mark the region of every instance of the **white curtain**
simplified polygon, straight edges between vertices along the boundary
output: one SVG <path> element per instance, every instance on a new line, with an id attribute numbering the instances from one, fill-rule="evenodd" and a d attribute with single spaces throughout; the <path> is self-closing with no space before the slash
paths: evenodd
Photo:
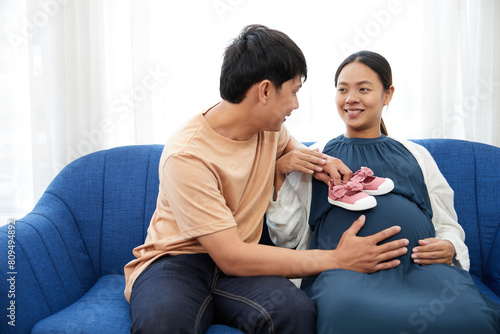
<path id="1" fill-rule="evenodd" d="M 425 43 L 423 44 L 422 73 L 421 83 L 422 87 L 422 124 L 428 124 L 421 129 L 421 137 L 442 137 L 472 140 L 500 146 L 500 135 L 498 131 L 500 127 L 500 68 L 498 60 L 500 56 L 500 1 L 492 0 L 469 1 L 463 0 L 449 0 L 439 1 L 425 0 L 424 5 L 424 29 Z M 426 10 L 432 6 L 433 10 Z"/>
<path id="2" fill-rule="evenodd" d="M 352 52 L 363 49 L 379 52 L 389 60 L 393 69 L 395 96 L 384 116 L 390 134 L 407 138 L 447 137 L 478 141 L 499 146 L 500 102 L 500 50 L 500 4 L 498 0 L 414 0 L 367 0 L 354 2 L 323 0 L 198 0 L 186 1 L 134 0 L 4 0 L 0 5 L 2 37 L 0 41 L 1 113 L 0 129 L 0 218 L 19 217 L 28 212 L 57 173 L 69 162 L 85 154 L 116 146 L 136 144 L 164 143 L 175 128 L 191 116 L 219 101 L 218 84 L 222 53 L 226 45 L 246 24 L 259 23 L 284 31 L 301 47 L 308 61 L 309 75 L 299 95 L 300 107 L 286 123 L 298 140 L 310 141 L 337 136 L 345 129 L 336 114 L 333 79 L 337 65 Z"/>

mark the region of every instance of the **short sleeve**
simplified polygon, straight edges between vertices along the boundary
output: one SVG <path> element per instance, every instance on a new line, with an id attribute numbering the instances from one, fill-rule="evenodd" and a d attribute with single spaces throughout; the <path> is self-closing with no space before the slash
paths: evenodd
<path id="1" fill-rule="evenodd" d="M 289 131 L 284 124 L 282 127 L 279 133 L 278 143 L 277 150 L 277 158 L 279 158 L 283 153 L 291 138 L 290 132 Z"/>
<path id="2" fill-rule="evenodd" d="M 168 203 L 180 231 L 185 238 L 194 238 L 205 235 L 236 226 L 231 210 L 227 207 L 226 202 L 220 190 L 220 186 L 214 172 L 200 160 L 187 155 L 181 155 L 177 154 L 169 157 L 165 162 L 162 168 L 162 175 L 161 190 L 164 194 L 168 194 Z"/>

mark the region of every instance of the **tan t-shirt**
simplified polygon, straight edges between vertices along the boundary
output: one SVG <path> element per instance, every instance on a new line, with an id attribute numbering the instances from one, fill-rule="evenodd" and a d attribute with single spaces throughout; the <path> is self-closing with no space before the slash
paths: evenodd
<path id="1" fill-rule="evenodd" d="M 175 133 L 165 146 L 161 157 L 159 170 L 160 184 L 156 209 L 151 220 L 146 239 L 144 244 L 135 248 L 132 253 L 137 257 L 125 266 L 126 287 L 125 296 L 129 300 L 134 281 L 145 268 L 158 258 L 167 254 L 172 255 L 198 253 L 207 253 L 196 238 L 236 226 L 243 242 L 256 243 L 260 240 L 264 215 L 272 194 L 275 163 L 276 159 L 281 156 L 290 138 L 288 130 L 283 126 L 280 132 L 262 131 L 246 141 L 234 141 L 220 135 L 211 128 L 202 114 L 198 114 Z"/>

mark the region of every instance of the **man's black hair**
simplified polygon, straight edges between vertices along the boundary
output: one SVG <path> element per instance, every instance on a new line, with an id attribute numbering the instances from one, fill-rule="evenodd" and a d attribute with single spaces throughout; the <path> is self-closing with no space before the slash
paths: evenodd
<path id="1" fill-rule="evenodd" d="M 307 77 L 307 67 L 304 55 L 298 46 L 285 34 L 279 31 L 268 28 L 262 25 L 249 25 L 244 28 L 240 34 L 225 50 L 220 79 L 220 94 L 223 99 L 236 104 L 241 102 L 244 98 L 246 93 L 252 85 L 266 79 L 270 80 L 279 91 L 283 83 L 299 75 L 305 81 Z"/>

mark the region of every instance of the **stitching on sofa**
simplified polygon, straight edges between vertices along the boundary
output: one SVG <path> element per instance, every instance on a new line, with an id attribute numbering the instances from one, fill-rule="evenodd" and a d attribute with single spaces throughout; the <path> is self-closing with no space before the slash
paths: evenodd
<path id="1" fill-rule="evenodd" d="M 146 214 L 147 210 L 146 211 L 148 197 L 147 199 L 148 190 L 150 186 L 149 181 L 148 183 L 149 177 L 149 170 L 151 162 L 152 148 L 152 146 L 149 146 L 149 150 L 147 166 L 146 171 L 146 181 L 144 201 L 143 208 L 144 212 L 143 213 L 144 221 L 142 225 L 142 236 L 144 236 L 146 231 L 145 230 L 145 223 L 147 220 Z"/>
<path id="2" fill-rule="evenodd" d="M 49 249 L 46 244 L 44 240 L 40 234 L 37 228 L 32 224 L 28 222 L 24 221 L 24 223 L 32 228 L 38 235 L 40 239 L 47 251 L 47 253 L 53 265 L 54 270 L 61 285 L 65 293 L 68 300 L 70 299 L 67 291 L 64 284 L 62 284 L 62 279 L 59 274 L 59 272 L 50 252 L 48 251 Z M 40 214 L 34 214 L 43 217 L 49 221 L 55 228 L 55 226 L 51 220 L 44 216 Z M 47 298 L 44 293 L 44 297 L 53 315 L 54 312 L 50 306 L 50 305 L 47 300 Z M 33 269 L 30 262 L 26 261 L 28 262 L 32 272 L 34 273 Z M 37 281 L 40 285 L 40 281 L 38 279 L 37 275 L 34 275 L 37 280 Z M 60 236 L 60 234 L 56 227 L 55 229 L 59 234 Z M 80 277 L 76 274 L 76 275 L 80 281 Z M 74 263 L 71 260 L 72 264 Z M 26 254 L 24 251 L 23 252 Z M 73 267 L 74 269 L 74 264 Z M 81 285 L 81 280 L 80 283 Z M 43 289 L 42 292 L 43 294 Z"/>
<path id="3" fill-rule="evenodd" d="M 152 161 L 153 161 L 152 157 L 156 150 L 154 149 L 158 146 L 163 146 L 158 144 L 149 145 L 149 153 L 147 166 L 146 185 L 146 195 L 147 195 L 155 183 L 155 187 L 156 192 L 159 192 L 159 185 L 156 184 L 156 182 L 149 182 L 150 173 L 150 169 L 152 165 Z M 149 224 L 152 216 L 147 216 L 148 212 L 146 203 L 148 202 L 148 199 L 145 195 L 144 207 L 143 205 L 144 210 L 143 214 L 144 218 L 144 222 L 147 222 L 147 224 L 143 224 L 142 231 L 142 235 L 143 241 L 147 234 L 147 227 Z M 153 177 L 159 178 L 159 163 L 155 158 L 153 167 L 155 171 Z M 163 147 L 161 147 L 160 157 L 163 150 Z M 156 207 L 156 196 L 154 202 Z M 154 209 L 153 212 L 154 214 Z"/>
<path id="4" fill-rule="evenodd" d="M 48 301 L 43 289 L 40 288 L 40 281 L 35 273 L 31 264 L 29 261 L 26 261 L 37 283 L 38 283 L 37 286 L 45 300 L 45 303 L 50 311 L 51 315 L 55 313 Z M 25 258 L 26 258 L 26 253 L 23 248 L 24 247 L 20 244 L 18 240 L 16 240 L 16 247 L 19 247 L 23 253 Z M 16 224 L 20 222 L 26 223 L 26 222 L 22 220 L 17 220 Z M 40 320 L 42 319 L 38 319 L 38 321 Z"/>
<path id="5" fill-rule="evenodd" d="M 483 280 L 484 274 L 486 271 L 486 263 L 484 255 L 484 250 L 483 239 L 482 235 L 481 224 L 478 209 L 478 200 L 477 175 L 477 161 L 476 148 L 474 143 L 469 143 L 472 148 L 474 165 L 474 171 L 473 175 L 474 179 L 474 186 L 476 203 L 475 204 L 476 212 L 475 210 L 476 215 L 476 219 L 478 231 L 479 251 L 480 249 L 481 268 L 480 279 Z"/>
<path id="6" fill-rule="evenodd" d="M 106 172 L 109 150 L 106 150 L 104 156 L 103 170 L 102 179 L 102 202 L 101 221 L 99 235 L 99 249 L 98 262 L 99 260 L 98 268 L 99 272 L 98 277 L 101 277 L 102 271 L 102 263 L 103 231 L 103 227 L 105 222 L 104 219 L 106 207 L 105 195 L 106 183 Z"/>
<path id="7" fill-rule="evenodd" d="M 75 217 L 69 208 L 65 201 L 56 194 L 51 192 L 52 191 L 46 191 L 45 193 L 49 194 L 57 199 L 63 204 L 70 214 L 73 219 L 77 228 L 75 229 L 78 231 L 80 239 L 81 240 L 86 252 L 86 254 L 89 260 L 92 265 L 91 265 L 94 276 L 97 277 L 97 276 L 94 269 L 92 258 L 89 253 L 87 246 L 79 228 L 77 226 Z M 52 222 L 49 218 L 37 213 L 36 214 L 44 217 L 50 221 Z"/>
<path id="8" fill-rule="evenodd" d="M 39 213 L 31 213 L 31 214 L 40 216 L 44 218 L 48 221 L 53 225 L 55 230 L 58 232 L 59 236 L 65 247 L 70 261 L 74 270 L 75 274 L 75 275 L 78 279 L 81 287 L 84 292 L 85 290 L 84 285 L 79 274 L 76 266 L 71 255 L 70 256 L 71 253 L 69 249 L 65 240 L 56 225 L 57 224 L 54 224 L 52 220 L 46 216 Z M 33 228 L 38 234 L 44 245 L 46 249 L 49 249 L 45 244 L 40 234 L 33 224 L 30 223 L 25 221 L 24 223 L 25 223 Z M 51 262 L 54 264 L 54 268 L 58 268 L 55 265 L 54 261 Z M 87 258 L 91 259 L 90 258 L 87 253 Z M 50 256 L 50 252 L 47 252 L 49 255 Z M 83 244 L 83 239 L 82 242 Z M 51 259 L 52 261 L 52 256 Z M 94 275 L 95 277 L 95 272 Z M 69 297 L 68 293 L 67 294 Z"/>
<path id="9" fill-rule="evenodd" d="M 489 263 L 490 256 L 493 250 L 493 247 L 491 247 L 486 257 L 485 252 L 485 245 L 483 245 L 481 229 L 481 225 L 479 219 L 479 210 L 476 210 L 477 215 L 478 227 L 478 231 L 480 243 L 481 259 L 482 260 L 481 267 L 482 272 L 481 273 L 481 281 L 486 276 L 488 263 Z M 481 147 L 486 144 L 478 143 L 480 144 L 473 143 L 474 161 L 474 167 L 476 172 L 474 174 L 475 178 L 474 182 L 476 189 L 476 209 L 478 206 L 478 199 L 477 190 L 478 192 L 477 183 L 477 165 L 476 148 L 479 144 Z M 494 242 L 500 232 L 500 223 L 495 231 L 495 237 L 494 235 L 492 246 L 494 245 Z"/>
<path id="10" fill-rule="evenodd" d="M 488 256 L 485 262 L 485 270 L 484 272 L 486 277 L 487 270 L 487 266 L 489 262 L 491 254 L 492 253 L 494 249 L 495 241 L 499 236 L 500 232 L 500 225 L 497 225 L 497 227 L 494 238 L 493 239 L 492 248 L 491 246 L 489 253 L 488 251 Z"/>

